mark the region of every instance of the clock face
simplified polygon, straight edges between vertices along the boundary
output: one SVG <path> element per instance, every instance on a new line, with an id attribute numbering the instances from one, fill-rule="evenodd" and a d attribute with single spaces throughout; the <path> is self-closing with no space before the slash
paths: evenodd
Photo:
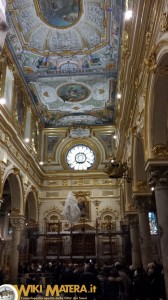
<path id="1" fill-rule="evenodd" d="M 92 149 L 89 147 L 85 145 L 83 145 L 79 144 L 81 145 L 76 145 L 74 146 L 68 151 L 67 156 L 67 162 L 70 168 L 76 170 L 86 170 L 90 168 L 93 164 L 95 160 L 95 155 Z"/>

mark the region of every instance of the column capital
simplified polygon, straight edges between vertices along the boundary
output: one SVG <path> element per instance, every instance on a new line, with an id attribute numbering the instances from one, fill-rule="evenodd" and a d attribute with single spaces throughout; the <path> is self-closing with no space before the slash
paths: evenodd
<path id="1" fill-rule="evenodd" d="M 168 188 L 168 166 L 151 166 L 149 170 L 149 185 L 158 188 Z"/>
<path id="2" fill-rule="evenodd" d="M 21 215 L 11 215 L 10 218 L 11 225 L 13 230 L 17 230 L 19 231 L 23 230 L 25 223 L 25 217 Z"/>

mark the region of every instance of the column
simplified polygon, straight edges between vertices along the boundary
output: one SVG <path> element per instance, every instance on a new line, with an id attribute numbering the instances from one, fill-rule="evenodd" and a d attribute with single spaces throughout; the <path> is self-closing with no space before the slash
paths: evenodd
<path id="1" fill-rule="evenodd" d="M 132 260 L 132 264 L 135 268 L 135 269 L 141 266 L 141 257 L 140 240 L 140 235 L 138 219 L 138 215 L 136 214 L 132 214 L 128 215 L 130 229 L 131 246 Z"/>
<path id="2" fill-rule="evenodd" d="M 121 228 L 122 228 L 123 235 L 122 244 L 123 244 L 122 247 L 124 263 L 129 264 L 130 266 L 131 262 L 131 244 L 130 233 L 130 229 L 128 225 L 129 224 L 123 224 Z"/>
<path id="3" fill-rule="evenodd" d="M 148 264 L 148 263 L 153 262 L 153 255 L 151 237 L 150 230 L 149 219 L 148 215 L 151 197 L 151 195 L 144 194 L 144 195 L 139 193 L 135 198 L 135 193 L 134 196 L 135 200 L 138 210 L 139 225 L 140 235 L 140 244 L 141 252 L 142 264 L 144 268 L 146 268 Z"/>
<path id="4" fill-rule="evenodd" d="M 157 214 L 160 239 L 161 252 L 164 271 L 165 284 L 166 290 L 166 299 L 168 299 L 168 167 L 152 167 L 150 172 L 149 183 L 151 186 L 155 187 L 155 195 Z"/>
<path id="5" fill-rule="evenodd" d="M 12 237 L 11 250 L 10 261 L 11 283 L 13 284 L 17 284 L 18 271 L 19 255 L 19 247 L 21 234 L 21 230 L 22 230 L 24 226 L 24 222 L 25 218 L 23 216 L 19 215 L 12 215 L 11 213 L 10 219 L 13 232 Z"/>

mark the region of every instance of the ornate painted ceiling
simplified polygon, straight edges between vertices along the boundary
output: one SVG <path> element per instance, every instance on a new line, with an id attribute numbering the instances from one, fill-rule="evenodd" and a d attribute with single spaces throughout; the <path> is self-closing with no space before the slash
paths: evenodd
<path id="1" fill-rule="evenodd" d="M 116 84 L 119 59 L 120 37 L 122 17 L 123 13 L 122 4 L 122 0 L 52 0 L 9 0 L 7 8 L 7 17 L 9 28 L 7 42 L 13 54 L 17 64 L 31 94 L 32 100 L 41 119 L 45 127 L 57 127 L 77 125 L 109 125 L 114 123 L 115 117 L 115 104 Z"/>

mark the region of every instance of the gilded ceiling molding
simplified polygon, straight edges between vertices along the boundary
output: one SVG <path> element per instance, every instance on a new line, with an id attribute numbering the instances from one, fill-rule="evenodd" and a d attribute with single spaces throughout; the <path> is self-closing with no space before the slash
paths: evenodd
<path id="1" fill-rule="evenodd" d="M 152 151 L 154 155 L 154 157 L 159 158 L 157 157 L 161 158 L 159 157 L 167 158 L 168 156 L 168 147 L 166 145 L 162 144 L 159 144 L 155 146 L 154 147 L 152 150 Z"/>
<path id="2" fill-rule="evenodd" d="M 162 16 L 160 24 L 160 31 L 163 32 L 168 31 L 168 13 L 166 12 L 161 14 L 163 15 Z"/>

